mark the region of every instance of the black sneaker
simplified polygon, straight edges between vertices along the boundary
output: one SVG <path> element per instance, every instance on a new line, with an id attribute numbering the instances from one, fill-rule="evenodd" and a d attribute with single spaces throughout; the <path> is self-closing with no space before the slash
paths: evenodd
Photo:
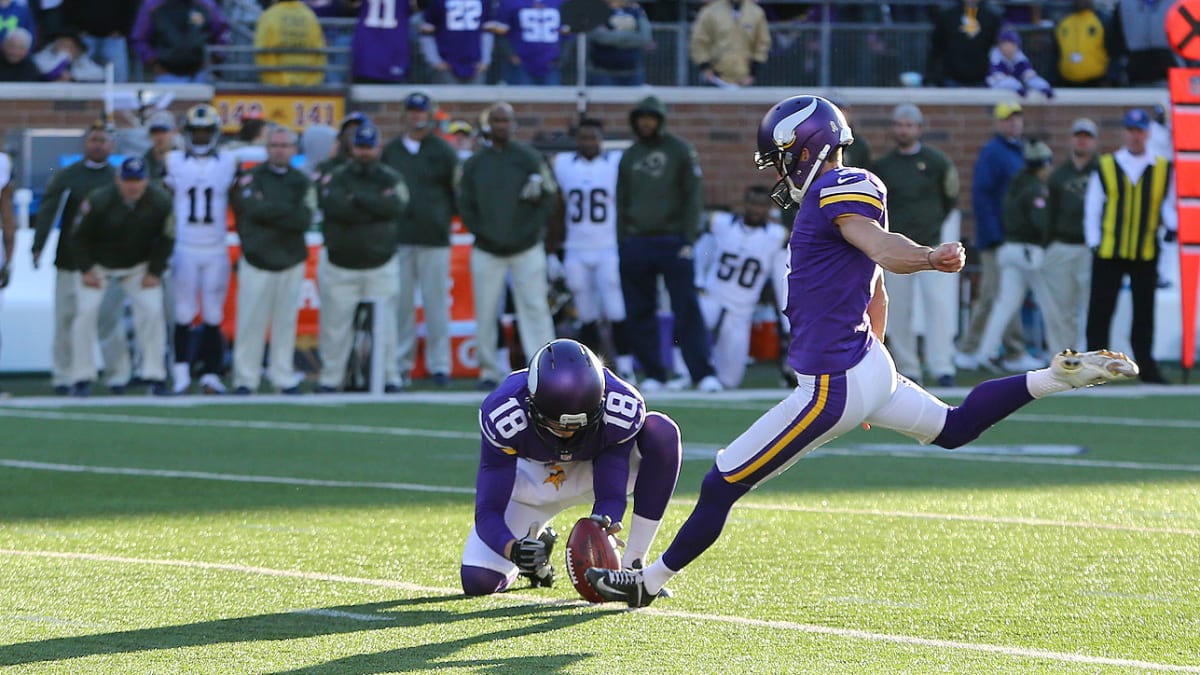
<path id="1" fill-rule="evenodd" d="M 599 595 L 607 601 L 624 602 L 630 607 L 644 607 L 650 605 L 656 596 L 647 591 L 644 584 L 643 572 L 639 570 L 612 570 L 600 568 L 590 568 L 585 572 L 585 577 Z"/>
<path id="2" fill-rule="evenodd" d="M 126 392 L 126 385 L 115 384 L 108 387 L 110 394 L 116 396 L 124 395 Z"/>
<path id="3" fill-rule="evenodd" d="M 53 388 L 54 396 L 66 396 L 70 395 L 71 391 L 71 387 L 64 385 L 55 385 Z"/>
<path id="4" fill-rule="evenodd" d="M 71 390 L 71 395 L 74 397 L 78 397 L 85 398 L 90 396 L 91 381 L 81 381 L 74 384 Z"/>
<path id="5" fill-rule="evenodd" d="M 247 386 L 244 385 L 236 387 L 233 391 L 233 394 L 237 396 L 248 396 L 252 394 L 251 389 Z"/>

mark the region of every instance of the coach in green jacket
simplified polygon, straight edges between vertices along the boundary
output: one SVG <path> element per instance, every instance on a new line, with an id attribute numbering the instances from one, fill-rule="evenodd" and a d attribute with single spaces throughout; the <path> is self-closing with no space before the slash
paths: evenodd
<path id="1" fill-rule="evenodd" d="M 97 373 L 93 355 L 106 287 L 118 284 L 132 301 L 134 329 L 143 354 L 141 376 L 150 384 L 152 393 L 165 394 L 166 329 L 161 282 L 174 246 L 175 228 L 173 205 L 170 195 L 159 187 L 150 185 L 147 166 L 143 158 L 137 156 L 124 159 L 116 182 L 93 192 L 81 203 L 71 242 L 73 252 L 82 272 L 77 278 L 78 309 L 72 325 L 72 376 L 76 395 L 87 396 Z M 120 317 L 120 305 L 107 309 L 114 314 L 113 322 Z"/>
<path id="2" fill-rule="evenodd" d="M 365 300 L 376 300 L 375 310 L 379 315 L 380 334 L 373 336 L 383 342 L 385 391 L 399 391 L 402 387 L 395 356 L 395 304 L 399 280 L 396 260 L 398 231 L 409 202 L 409 190 L 400 175 L 380 162 L 379 130 L 365 122 L 354 133 L 351 160 L 324 177 L 319 188 L 320 204 L 324 214 L 323 226 L 325 249 L 318 272 L 321 307 L 319 336 L 322 365 L 317 392 L 338 391 L 343 381 L 353 338 L 353 320 L 358 303 Z"/>
<path id="3" fill-rule="evenodd" d="M 268 324 L 271 336 L 267 375 L 274 387 L 284 394 L 299 394 L 299 379 L 294 368 L 294 352 L 297 318 L 308 251 L 304 235 L 312 224 L 315 196 L 311 182 L 301 171 L 290 166 L 297 151 L 297 135 L 290 130 L 280 127 L 269 132 L 267 139 L 268 160 L 242 176 L 233 192 L 242 257 L 238 265 L 237 316 L 233 361 L 235 394 L 250 394 L 259 387 Z"/>

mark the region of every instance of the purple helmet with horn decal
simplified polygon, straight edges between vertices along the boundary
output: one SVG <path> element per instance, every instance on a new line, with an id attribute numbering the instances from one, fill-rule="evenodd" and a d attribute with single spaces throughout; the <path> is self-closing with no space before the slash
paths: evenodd
<path id="1" fill-rule="evenodd" d="M 542 431 L 550 431 L 564 446 L 570 441 L 580 441 L 585 432 L 598 426 L 604 415 L 605 377 L 599 358 L 584 345 L 572 339 L 556 339 L 543 346 L 532 358 L 528 369 L 527 386 L 530 393 L 528 401 L 530 414 L 536 425 L 536 430 L 545 440 L 551 440 Z"/>
<path id="2" fill-rule="evenodd" d="M 786 208 L 793 203 L 800 203 L 823 162 L 829 159 L 836 148 L 849 145 L 853 142 L 852 131 L 841 110 L 831 102 L 818 96 L 803 95 L 786 98 L 771 108 L 762 119 L 758 130 L 755 162 L 759 169 L 774 168 L 780 177 L 771 196 L 781 207 Z"/>

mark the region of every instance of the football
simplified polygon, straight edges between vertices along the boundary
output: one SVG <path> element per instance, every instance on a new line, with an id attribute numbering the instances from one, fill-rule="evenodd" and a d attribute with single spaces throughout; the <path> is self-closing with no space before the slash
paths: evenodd
<path id="1" fill-rule="evenodd" d="M 597 521 L 584 517 L 577 521 L 569 536 L 566 548 L 566 563 L 569 576 L 575 588 L 584 599 L 590 602 L 598 603 L 605 602 L 584 576 L 589 567 L 613 569 L 620 569 L 621 559 L 615 541 Z"/>

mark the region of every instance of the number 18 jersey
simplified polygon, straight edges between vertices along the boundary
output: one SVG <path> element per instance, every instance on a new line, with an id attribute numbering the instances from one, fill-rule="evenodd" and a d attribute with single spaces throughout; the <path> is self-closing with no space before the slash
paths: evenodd
<path id="1" fill-rule="evenodd" d="M 205 156 L 198 156 L 176 149 L 167 155 L 164 183 L 172 189 L 176 222 L 176 241 L 178 245 L 196 248 L 224 247 L 225 243 L 228 194 L 236 175 L 237 168 L 236 159 L 232 152 L 219 152 Z"/>
<path id="2" fill-rule="evenodd" d="M 565 250 L 617 248 L 616 217 L 616 189 L 618 168 L 622 155 L 621 151 L 604 151 L 590 160 L 575 152 L 560 153 L 555 159 L 553 170 L 566 205 L 565 214 L 566 235 L 564 243 Z"/>

